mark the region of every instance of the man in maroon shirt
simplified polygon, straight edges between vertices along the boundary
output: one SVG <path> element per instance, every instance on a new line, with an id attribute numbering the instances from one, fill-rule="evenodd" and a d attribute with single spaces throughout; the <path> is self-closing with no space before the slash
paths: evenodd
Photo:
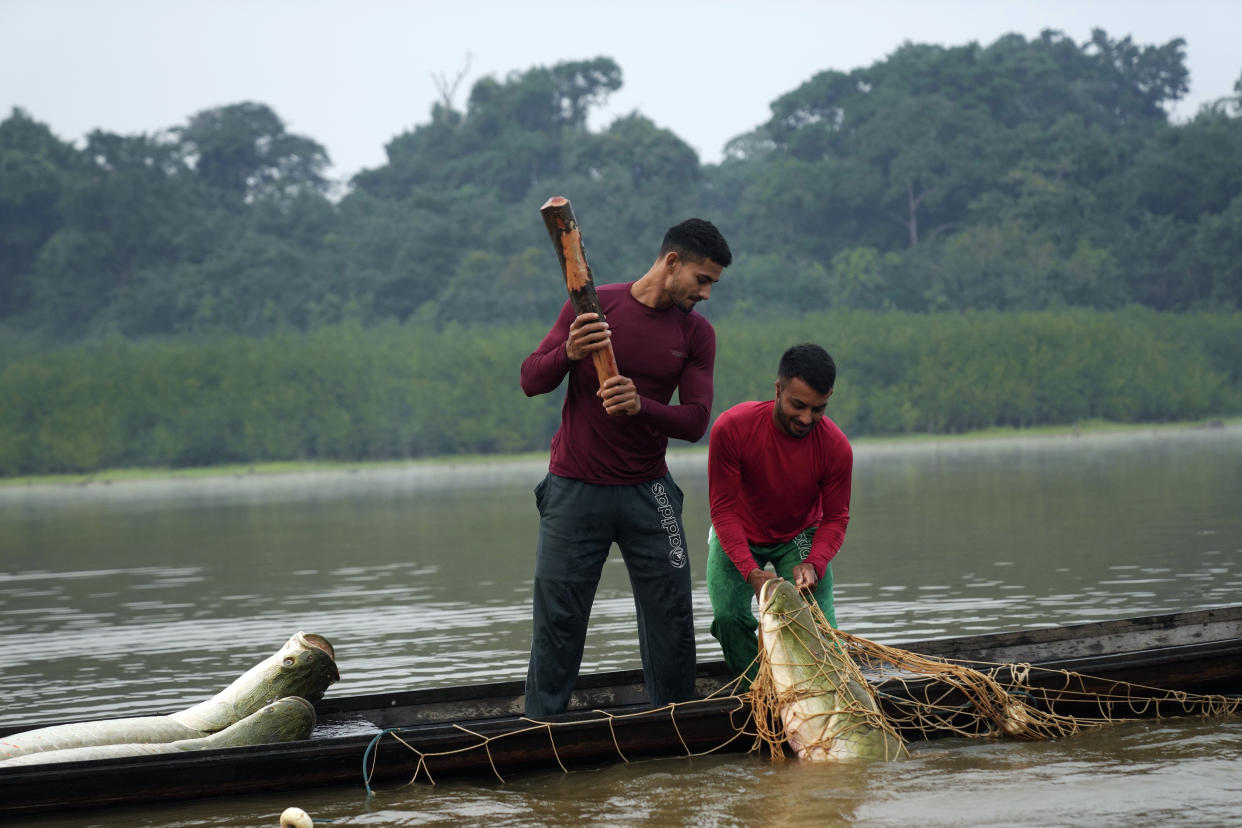
<path id="1" fill-rule="evenodd" d="M 708 593 L 713 607 L 712 635 L 719 641 L 727 665 L 737 675 L 754 679 L 757 622 L 751 608 L 765 581 L 780 576 L 814 597 L 830 622 L 835 626 L 831 561 L 843 544 L 849 515 L 853 450 L 841 430 L 824 414 L 836 379 L 835 363 L 819 345 L 801 344 L 789 348 L 780 360 L 773 401 L 739 403 L 718 416 L 709 439 L 708 473 L 711 522 L 707 568 Z"/>
<path id="2" fill-rule="evenodd" d="M 716 338 L 712 326 L 692 308 L 707 298 L 732 258 L 727 242 L 709 221 L 690 219 L 669 229 L 654 263 L 643 277 L 632 283 L 597 287 L 605 321 L 592 313 L 575 316 L 568 301 L 548 334 L 521 366 L 521 386 L 528 396 L 552 392 L 569 375 L 560 428 L 552 440 L 548 476 L 534 489 L 540 520 L 534 584 L 532 645 L 526 684 L 525 713 L 533 718 L 565 711 L 581 663 L 588 619 L 602 568 L 613 542 L 619 545 L 634 591 L 641 658 L 649 700 L 655 707 L 693 697 L 696 660 L 687 546 L 682 520 L 682 492 L 667 471 L 665 453 L 669 436 L 693 442 L 702 437 L 710 418 Z M 620 374 L 600 386 L 590 356 L 611 342 Z M 680 404 L 669 405 L 676 389 Z"/>

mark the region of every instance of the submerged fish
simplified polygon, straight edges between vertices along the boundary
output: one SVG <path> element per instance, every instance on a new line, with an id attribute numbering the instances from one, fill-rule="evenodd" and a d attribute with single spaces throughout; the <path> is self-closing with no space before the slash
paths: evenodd
<path id="1" fill-rule="evenodd" d="M 249 670 L 213 698 L 171 715 L 135 717 L 60 725 L 21 732 L 0 739 L 0 761 L 30 753 L 100 745 L 165 743 L 208 736 L 237 723 L 269 703 L 287 696 L 298 696 L 312 703 L 320 699 L 329 685 L 339 679 L 332 646 L 323 636 L 298 632 L 277 652 Z"/>
<path id="2" fill-rule="evenodd" d="M 824 761 L 855 758 L 898 759 L 909 755 L 899 735 L 885 721 L 869 684 L 861 676 L 846 652 L 835 643 L 826 641 L 818 628 L 810 607 L 790 582 L 773 578 L 764 585 L 760 594 L 760 632 L 777 697 L 776 702 L 788 742 L 801 760 Z"/>
<path id="3" fill-rule="evenodd" d="M 31 753 L 0 762 L 0 769 L 19 766 L 173 753 L 177 752 L 293 741 L 308 738 L 315 724 L 314 706 L 302 697 L 290 696 L 275 701 L 221 731 L 204 737 L 178 740 L 165 743 L 133 743 L 97 745 Z"/>

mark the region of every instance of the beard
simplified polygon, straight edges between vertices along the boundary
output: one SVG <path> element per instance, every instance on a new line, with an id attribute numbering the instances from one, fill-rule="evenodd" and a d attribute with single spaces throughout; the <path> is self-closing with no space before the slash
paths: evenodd
<path id="1" fill-rule="evenodd" d="M 796 439 L 801 439 L 807 436 L 811 431 L 810 425 L 803 430 L 799 430 L 798 425 L 782 411 L 779 402 L 775 410 L 777 422 L 781 429 L 790 436 Z"/>

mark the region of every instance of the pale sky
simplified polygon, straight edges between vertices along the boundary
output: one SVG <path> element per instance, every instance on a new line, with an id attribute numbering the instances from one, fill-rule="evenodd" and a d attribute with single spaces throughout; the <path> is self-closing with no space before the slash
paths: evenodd
<path id="1" fill-rule="evenodd" d="M 825 69 L 845 71 L 880 60 L 906 41 L 953 46 L 975 41 L 984 46 L 1010 31 L 1032 38 L 1045 28 L 1057 29 L 1081 44 L 1099 26 L 1116 40 L 1128 35 L 1141 45 L 1161 45 L 1176 37 L 1185 38 L 1191 93 L 1174 111 L 1175 120 L 1186 120 L 1204 103 L 1230 94 L 1242 68 L 1236 34 L 1242 27 L 1240 0 L 802 0 L 623 0 L 606 4 L 578 0 L 404 0 L 0 0 L 0 120 L 19 105 L 65 140 L 79 142 L 95 127 L 128 136 L 177 126 L 202 109 L 245 101 L 268 103 L 292 131 L 319 141 L 331 155 L 336 179 L 385 163 L 384 146 L 392 137 L 426 121 L 438 95 L 433 75 L 453 78 L 471 61 L 455 101 L 461 109 L 475 80 L 569 60 L 611 56 L 622 68 L 624 86 L 592 120 L 593 129 L 636 110 L 692 145 L 704 162 L 718 162 L 725 142 L 767 120 L 770 102 Z"/>

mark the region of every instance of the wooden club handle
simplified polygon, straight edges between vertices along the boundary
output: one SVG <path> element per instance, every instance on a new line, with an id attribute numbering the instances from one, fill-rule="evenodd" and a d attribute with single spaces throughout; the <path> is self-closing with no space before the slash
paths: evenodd
<path id="1" fill-rule="evenodd" d="M 540 209 L 546 227 L 557 253 L 571 302 L 576 314 L 597 313 L 601 321 L 606 320 L 595 290 L 590 268 L 587 262 L 579 227 L 568 199 L 560 196 L 552 196 Z M 600 384 L 619 373 L 613 350 L 610 341 L 606 347 L 592 352 L 592 357 Z"/>

